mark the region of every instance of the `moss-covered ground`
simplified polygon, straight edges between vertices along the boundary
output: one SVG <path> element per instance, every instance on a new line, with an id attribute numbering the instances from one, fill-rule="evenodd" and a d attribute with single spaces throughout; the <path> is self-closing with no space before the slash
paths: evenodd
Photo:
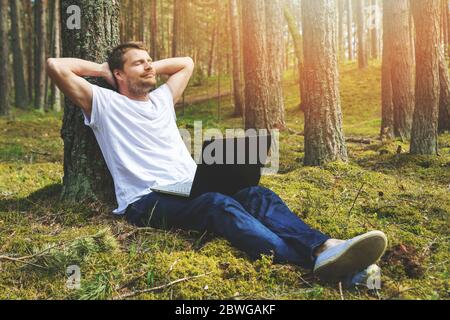
<path id="1" fill-rule="evenodd" d="M 306 167 L 301 163 L 304 155 L 303 137 L 299 133 L 303 128 L 303 113 L 298 109 L 299 99 L 298 87 L 292 74 L 285 75 L 286 120 L 291 131 L 281 133 L 279 174 L 263 177 L 262 184 L 278 193 L 295 213 L 311 225 L 335 238 L 346 239 L 372 229 L 383 230 L 389 237 L 389 250 L 379 264 L 382 269 L 382 288 L 377 292 L 343 287 L 342 292 L 338 285 L 323 283 L 298 266 L 273 264 L 270 256 L 252 261 L 243 253 L 231 247 L 225 240 L 206 234 L 176 230 L 137 229 L 110 213 L 115 205 L 89 202 L 72 204 L 59 202 L 63 172 L 63 145 L 60 136 L 62 114 L 14 111 L 14 119 L 0 118 L 0 257 L 0 299 L 119 299 L 130 293 L 130 299 L 406 299 L 449 299 L 450 133 L 439 137 L 440 156 L 410 156 L 408 143 L 398 141 L 383 142 L 378 139 L 380 124 L 380 64 L 374 61 L 367 70 L 359 71 L 354 63 L 341 66 L 341 95 L 346 137 L 370 139 L 370 144 L 348 142 L 349 163 L 331 163 L 321 167 Z M 195 120 L 203 120 L 203 127 L 234 128 L 241 127 L 241 119 L 232 117 L 230 98 L 222 98 L 219 119 L 216 99 L 177 110 L 179 127 L 191 129 Z M 69 290 L 66 286 L 66 266 L 78 264 L 81 270 L 81 290 Z M 188 89 L 187 97 L 204 94 L 201 87 Z M 209 87 L 211 97 L 216 85 L 212 81 Z M 230 88 L 227 79 L 223 79 L 223 88 Z M 144 293 L 138 291 L 164 286 Z M 176 284 L 170 282 L 188 278 Z"/>

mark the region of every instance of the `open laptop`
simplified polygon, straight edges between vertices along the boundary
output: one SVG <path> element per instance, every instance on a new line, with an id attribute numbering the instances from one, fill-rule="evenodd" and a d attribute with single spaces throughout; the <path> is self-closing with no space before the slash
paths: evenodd
<path id="1" fill-rule="evenodd" d="M 232 195 L 245 188 L 258 185 L 261 177 L 261 169 L 266 164 L 267 158 L 271 145 L 271 134 L 266 135 L 260 135 L 208 140 L 203 143 L 202 150 L 202 155 L 193 181 L 164 186 L 160 186 L 152 187 L 151 190 L 156 192 L 190 198 L 194 198 L 204 193 L 211 192 L 217 192 L 228 195 Z"/>

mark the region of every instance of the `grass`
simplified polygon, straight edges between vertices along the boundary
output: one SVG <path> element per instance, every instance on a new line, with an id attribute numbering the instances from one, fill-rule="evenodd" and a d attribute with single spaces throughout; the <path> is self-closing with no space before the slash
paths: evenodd
<path id="1" fill-rule="evenodd" d="M 254 262 L 223 239 L 195 232 L 137 229 L 111 214 L 112 205 L 99 203 L 63 203 L 59 201 L 63 172 L 63 146 L 60 134 L 62 114 L 15 111 L 14 120 L 0 119 L 0 255 L 17 258 L 30 256 L 17 262 L 0 257 L 0 299 L 110 299 L 141 290 L 165 285 L 178 279 L 190 279 L 163 288 L 130 297 L 144 299 L 342 299 L 337 285 L 330 285 L 313 278 L 309 271 L 293 265 L 273 265 L 271 257 L 265 256 Z M 437 157 L 407 155 L 408 145 L 399 141 L 383 142 L 377 140 L 380 124 L 380 64 L 373 61 L 367 70 L 359 71 L 354 63 L 341 66 L 341 93 L 345 136 L 371 138 L 372 144 L 348 143 L 350 160 L 348 164 L 333 163 L 317 168 L 303 166 L 303 137 L 285 132 L 281 134 L 280 174 L 263 177 L 262 184 L 278 193 L 295 213 L 312 226 L 336 238 L 348 238 L 371 229 L 379 229 L 386 232 L 390 241 L 388 252 L 379 263 L 382 269 L 382 288 L 377 294 L 365 290 L 343 289 L 344 299 L 449 299 L 450 134 L 440 135 L 439 142 L 441 155 Z M 222 98 L 219 118 L 216 100 L 190 106 L 178 111 L 178 126 L 191 130 L 195 120 L 202 119 L 204 127 L 232 128 L 241 127 L 242 119 L 232 117 L 233 112 L 229 98 Z M 287 73 L 285 82 L 286 118 L 290 129 L 303 131 L 303 115 L 298 109 L 299 95 L 293 74 Z M 66 286 L 66 267 L 72 264 L 80 265 L 81 272 L 81 290 L 69 290 Z M 194 87 L 187 94 L 203 95 L 202 87 Z M 213 90 L 214 84 L 207 81 L 207 85 Z M 398 146 L 404 151 L 397 155 Z"/>

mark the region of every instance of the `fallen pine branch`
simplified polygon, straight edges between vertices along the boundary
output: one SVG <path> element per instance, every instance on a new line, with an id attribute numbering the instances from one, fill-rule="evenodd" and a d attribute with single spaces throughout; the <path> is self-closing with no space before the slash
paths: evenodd
<path id="1" fill-rule="evenodd" d="M 164 285 L 159 286 L 147 289 L 139 290 L 131 292 L 126 294 L 120 295 L 113 297 L 113 300 L 119 300 L 135 296 L 141 294 L 150 292 L 154 291 L 158 291 L 167 288 L 176 284 L 182 282 L 198 278 L 203 277 L 213 272 L 208 272 L 208 273 L 200 275 L 188 277 L 183 278 L 175 280 Z"/>

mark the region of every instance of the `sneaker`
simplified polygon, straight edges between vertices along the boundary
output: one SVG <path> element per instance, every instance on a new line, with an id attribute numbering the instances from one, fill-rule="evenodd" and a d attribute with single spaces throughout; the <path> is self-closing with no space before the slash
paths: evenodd
<path id="1" fill-rule="evenodd" d="M 315 275 L 324 280 L 335 281 L 354 273 L 364 269 L 378 261 L 384 253 L 387 247 L 387 237 L 382 231 L 372 231 L 346 241 L 328 249 L 323 252 L 317 257 L 313 271 Z"/>

